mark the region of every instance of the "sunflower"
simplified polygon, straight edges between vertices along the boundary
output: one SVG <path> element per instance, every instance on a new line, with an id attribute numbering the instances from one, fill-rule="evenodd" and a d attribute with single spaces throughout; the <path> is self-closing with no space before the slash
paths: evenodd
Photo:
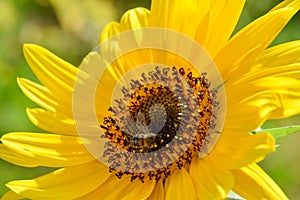
<path id="1" fill-rule="evenodd" d="M 28 44 L 24 45 L 24 56 L 41 83 L 39 84 L 23 78 L 18 78 L 18 83 L 25 95 L 41 107 L 26 109 L 31 122 L 48 133 L 14 132 L 1 137 L 0 154 L 2 159 L 17 165 L 28 167 L 44 166 L 60 168 L 58 170 L 32 180 L 23 180 L 11 181 L 6 186 L 11 189 L 3 196 L 1 200 L 26 198 L 35 199 L 208 199 L 226 199 L 227 194 L 232 190 L 246 199 L 288 199 L 277 185 L 256 163 L 262 160 L 268 154 L 275 151 L 275 142 L 273 136 L 266 132 L 252 133 L 268 119 L 282 119 L 300 113 L 299 101 L 300 97 L 299 65 L 300 42 L 296 41 L 267 48 L 270 44 L 300 7 L 300 0 L 285 0 L 270 11 L 247 26 L 231 37 L 244 5 L 245 1 L 174 0 L 168 1 L 152 0 L 151 11 L 144 8 L 136 8 L 128 11 L 122 16 L 120 23 L 112 22 L 105 27 L 101 35 L 99 47 L 85 58 L 78 69 L 39 46 Z"/>

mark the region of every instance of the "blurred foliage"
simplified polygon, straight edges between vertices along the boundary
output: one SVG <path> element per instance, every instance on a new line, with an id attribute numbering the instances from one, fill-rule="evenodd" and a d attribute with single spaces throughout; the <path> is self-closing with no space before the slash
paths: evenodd
<path id="1" fill-rule="evenodd" d="M 150 0 L 133 0 L 129 1 L 121 0 L 87 0 L 83 1 L 77 0 L 0 0 L 0 43 L 1 43 L 0 54 L 0 136 L 8 132 L 19 131 L 33 131 L 37 132 L 41 131 L 30 123 L 26 116 L 25 108 L 36 106 L 22 94 L 16 83 L 16 77 L 25 77 L 37 81 L 36 77 L 32 73 L 26 63 L 22 54 L 22 44 L 27 43 L 34 43 L 43 46 L 74 65 L 78 66 L 83 58 L 98 42 L 101 30 L 107 22 L 114 20 L 118 20 L 125 11 L 131 8 L 141 6 L 150 8 Z M 270 155 L 261 164 L 264 168 L 286 192 L 291 199 L 300 199 L 300 174 L 298 169 L 300 163 L 299 146 L 300 138 L 299 133 L 285 138 L 280 138 L 277 143 L 281 144 L 276 153 Z M 15 166 L 0 160 L 0 197 L 8 189 L 3 185 L 8 181 L 16 179 L 22 179 L 33 178 L 52 170 L 50 169 L 41 167 L 32 169 Z M 241 18 L 237 27 L 236 31 L 240 29 L 258 17 L 264 14 L 280 0 L 268 0 L 264 1 L 252 0 L 248 0 Z M 300 39 L 300 13 L 298 13 L 273 43 L 273 45 L 292 40 Z M 300 124 L 298 116 L 289 119 L 270 121 L 265 124 L 266 127 L 275 127 L 294 124 Z"/>

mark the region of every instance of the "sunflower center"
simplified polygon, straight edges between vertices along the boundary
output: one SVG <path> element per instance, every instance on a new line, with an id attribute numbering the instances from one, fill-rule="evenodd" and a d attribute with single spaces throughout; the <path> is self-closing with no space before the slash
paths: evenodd
<path id="1" fill-rule="evenodd" d="M 165 180 L 171 174 L 173 170 L 180 169 L 189 165 L 193 159 L 198 157 L 199 152 L 204 144 L 210 141 L 206 138 L 209 134 L 209 128 L 214 125 L 214 116 L 212 113 L 212 107 L 217 103 L 213 97 L 215 92 L 210 90 L 208 81 L 203 74 L 195 77 L 189 69 L 181 68 L 157 67 L 152 71 L 147 74 L 142 73 L 139 79 L 130 81 L 130 87 L 122 87 L 122 97 L 115 100 L 116 105 L 109 108 L 110 116 L 105 117 L 101 126 L 105 136 L 109 141 L 106 145 L 106 149 L 102 156 L 107 158 L 110 165 L 110 171 L 114 173 L 120 178 L 125 175 L 130 175 L 132 181 L 137 178 L 144 182 L 144 179 L 155 179 L 156 181 Z M 136 159 L 142 155 L 144 159 Z"/>
<path id="2" fill-rule="evenodd" d="M 181 109 L 179 101 L 175 94 L 166 87 L 159 85 L 141 85 L 131 96 L 129 104 L 129 113 L 122 113 L 122 118 L 124 115 L 124 122 L 123 124 L 125 133 L 130 141 L 130 143 L 127 150 L 131 152 L 139 152 L 141 153 L 155 151 L 167 145 L 176 136 L 181 119 L 180 117 L 181 113 Z"/>

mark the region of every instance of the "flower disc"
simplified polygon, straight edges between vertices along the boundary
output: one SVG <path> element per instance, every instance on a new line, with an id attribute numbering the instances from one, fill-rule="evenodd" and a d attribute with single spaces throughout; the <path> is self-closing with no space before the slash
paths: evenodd
<path id="1" fill-rule="evenodd" d="M 120 177 L 124 174 L 129 174 L 133 177 L 137 176 L 142 180 L 145 174 L 158 180 L 168 177 L 168 172 L 175 168 L 179 169 L 190 164 L 192 159 L 196 157 L 204 157 L 212 149 L 221 133 L 225 115 L 225 98 L 224 83 L 219 73 L 218 69 L 205 51 L 200 45 L 185 35 L 171 30 L 156 28 L 143 28 L 120 33 L 99 45 L 96 50 L 90 53 L 81 65 L 78 75 L 73 96 L 73 113 L 79 135 L 85 140 L 84 144 L 93 156 L 105 164 Z"/>

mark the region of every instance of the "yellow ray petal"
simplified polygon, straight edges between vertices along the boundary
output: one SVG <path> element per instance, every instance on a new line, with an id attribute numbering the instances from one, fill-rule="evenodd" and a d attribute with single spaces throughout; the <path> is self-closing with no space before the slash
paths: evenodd
<path id="1" fill-rule="evenodd" d="M 220 70 L 224 80 L 234 81 L 233 75 L 237 78 L 248 71 L 248 64 L 258 56 L 274 39 L 280 32 L 287 23 L 291 18 L 299 9 L 300 5 L 300 1 L 296 0 L 293 4 L 291 4 L 287 7 L 282 8 L 274 10 L 261 17 L 250 24 L 237 33 L 228 43 L 224 48 L 222 48 L 215 58 L 215 61 Z"/>
<path id="2" fill-rule="evenodd" d="M 77 73 L 78 69 L 54 55 L 47 50 L 39 46 L 30 44 L 26 44 L 24 47 L 24 55 L 28 63 L 35 74 L 45 87 L 46 87 L 51 91 L 57 96 L 59 96 L 67 101 L 71 102 L 73 87 L 74 83 Z"/>
<path id="3" fill-rule="evenodd" d="M 27 79 L 22 78 L 18 78 L 17 81 L 19 86 L 25 95 L 29 98 L 34 102 L 43 108 L 47 110 L 49 110 L 55 112 L 56 108 L 58 104 L 54 99 L 53 93 L 52 93 L 45 87 L 38 84 Z"/>
<path id="4" fill-rule="evenodd" d="M 107 25 L 102 32 L 100 39 L 101 44 L 100 45 L 101 53 L 104 59 L 109 63 L 115 61 L 110 68 L 106 72 L 109 76 L 107 77 L 112 77 L 116 80 L 119 80 L 124 74 L 127 70 L 132 68 L 132 66 L 137 66 L 142 62 L 136 62 L 137 59 L 141 59 L 145 57 L 151 57 L 151 51 L 146 52 L 148 53 L 144 57 L 142 51 L 138 56 L 134 57 L 128 56 L 124 59 L 120 59 L 114 60 L 124 53 L 124 49 L 128 48 L 128 44 L 133 48 L 138 49 L 143 39 L 143 32 L 139 29 L 148 25 L 148 19 L 150 12 L 148 9 L 142 8 L 136 8 L 128 11 L 121 17 L 120 23 L 112 22 Z M 126 41 L 121 42 L 118 39 L 118 42 L 111 38 L 112 36 L 128 30 L 135 30 L 129 34 L 125 35 L 128 37 Z M 144 62 L 150 61 L 147 58 Z M 130 44 L 127 42 L 130 41 Z"/>
<path id="5" fill-rule="evenodd" d="M 4 145 L 2 144 L 0 144 L 0 158 L 4 160 L 13 164 L 22 166 L 27 167 L 35 167 L 39 166 L 39 163 L 38 163 L 34 154 L 28 153 L 26 153 L 26 155 L 23 154 L 10 149 Z"/>
<path id="6" fill-rule="evenodd" d="M 212 156 L 212 159 L 218 160 L 218 162 L 222 164 L 225 168 L 232 169 L 237 168 L 253 163 L 258 162 L 265 158 L 266 155 L 270 153 L 275 151 L 275 141 L 272 135 L 265 133 L 254 134 L 254 135 L 250 134 L 238 133 L 232 134 L 234 133 L 228 133 L 224 132 L 221 136 L 213 150 L 212 150 L 208 156 Z"/>
<path id="7" fill-rule="evenodd" d="M 200 18 L 199 23 L 197 26 L 196 32 L 194 37 L 197 42 L 201 45 L 203 45 L 205 40 L 206 40 L 208 31 L 207 32 L 209 25 L 209 20 L 211 8 L 211 4 L 212 2 L 208 0 L 209 1 L 200 1 L 201 7 L 200 5 L 199 14 Z M 209 52 L 210 55 L 214 55 L 214 52 Z"/>
<path id="8" fill-rule="evenodd" d="M 163 1 L 155 0 L 151 2 L 151 9 L 150 19 L 149 25 L 152 27 L 161 27 L 166 28 L 171 27 L 170 23 L 172 23 L 168 20 L 169 18 L 169 17 L 173 16 L 172 13 L 173 13 L 174 5 L 177 2 L 174 0 L 169 0 Z"/>
<path id="9" fill-rule="evenodd" d="M 293 116 L 300 113 L 300 104 L 299 100 L 300 96 L 300 81 L 295 79 L 283 77 L 265 77 L 267 78 L 260 79 L 254 82 L 258 86 L 264 87 L 275 95 L 276 95 L 278 99 L 277 100 L 279 105 L 277 109 L 272 112 L 269 118 L 272 119 L 284 118 Z"/>
<path id="10" fill-rule="evenodd" d="M 237 80 L 236 84 L 245 84 L 254 82 L 258 81 L 262 81 L 264 78 L 277 77 L 281 77 L 286 78 L 284 77 L 299 79 L 300 77 L 300 63 L 292 63 L 290 64 L 277 66 L 268 68 L 267 66 L 263 68 L 260 68 L 260 70 L 254 69 L 256 70 L 247 74 L 242 78 L 238 81 Z M 275 59 L 277 58 L 272 58 Z"/>
<path id="11" fill-rule="evenodd" d="M 127 11 L 122 17 L 120 21 L 120 23 L 114 22 L 112 22 L 106 25 L 101 34 L 100 39 L 101 46 L 100 47 L 102 54 L 106 59 L 111 61 L 112 60 L 108 58 L 117 58 L 120 54 L 122 51 L 122 44 L 118 42 L 118 44 L 115 40 L 107 42 L 109 38 L 110 39 L 115 35 L 128 30 L 135 30 L 133 33 L 132 38 L 128 39 L 129 40 L 130 40 L 131 45 L 135 45 L 137 46 L 141 43 L 142 37 L 141 32 L 137 29 L 148 26 L 148 19 L 150 12 L 149 10 L 145 8 L 140 7 L 138 8 L 132 9 Z"/>
<path id="12" fill-rule="evenodd" d="M 232 0 L 230 1 L 224 0 L 216 2 L 207 0 L 203 1 L 192 0 L 190 1 L 178 1 L 174 0 L 162 1 L 156 0 L 158 1 L 152 1 L 150 19 L 149 25 L 155 27 L 162 27 L 178 31 L 193 38 L 202 45 L 212 57 L 224 46 L 232 33 L 238 20 L 244 4 L 244 0 L 239 2 Z"/>
<path id="13" fill-rule="evenodd" d="M 73 101 L 70 109 L 73 117 L 75 113 L 86 114 L 94 114 L 94 109 L 99 113 L 105 114 L 111 103 L 111 98 L 109 94 L 113 92 L 114 85 L 109 83 L 108 78 L 112 83 L 113 81 L 109 79 L 118 80 L 118 77 L 114 76 L 114 71 L 105 68 L 108 64 L 99 53 L 93 51 L 86 56 L 80 66 L 80 70 L 79 70 L 74 88 Z"/>
<path id="14" fill-rule="evenodd" d="M 232 188 L 234 184 L 234 178 L 231 172 L 227 169 L 222 168 L 222 166 L 219 166 L 211 160 L 211 157 L 207 157 L 203 159 L 195 159 L 192 163 L 190 167 L 190 173 L 194 183 L 197 191 L 198 199 L 225 199 L 228 193 Z"/>
<path id="15" fill-rule="evenodd" d="M 130 181 L 130 177 L 123 177 L 119 180 L 116 176 L 112 175 L 105 183 L 92 192 L 78 199 L 85 200 L 106 199 L 110 200 L 117 199 L 146 199 L 151 193 L 154 187 L 155 183 L 156 182 L 146 182 L 143 184 L 140 180 L 136 180 L 132 182 Z"/>
<path id="16" fill-rule="evenodd" d="M 285 0 L 283 1 L 272 9 L 271 11 L 277 10 L 285 7 L 298 7 L 300 6 L 299 2 L 300 3 L 299 1 L 295 0 Z"/>
<path id="17" fill-rule="evenodd" d="M 122 17 L 120 21 L 120 28 L 122 31 L 135 29 L 145 27 L 148 25 L 148 19 L 150 12 L 148 9 L 140 7 L 134 9 L 132 9 L 126 12 Z"/>
<path id="18" fill-rule="evenodd" d="M 266 77 L 273 76 L 283 76 L 300 79 L 300 68 L 299 70 L 300 60 L 299 56 L 300 52 L 300 41 L 294 41 L 287 43 L 281 44 L 270 48 L 263 51 L 256 60 L 254 65 L 251 67 L 251 71 L 243 77 L 237 81 L 237 83 L 250 82 Z"/>
<path id="19" fill-rule="evenodd" d="M 234 29 L 237 23 L 245 3 L 245 0 L 235 1 L 237 0 L 221 0 L 219 1 L 211 1 L 211 7 L 209 13 L 209 15 L 207 20 L 208 28 L 203 30 L 201 26 L 199 26 L 197 31 L 201 32 L 205 31 L 205 37 L 202 43 L 207 52 L 209 52 L 210 56 L 214 57 L 221 48 L 226 44 Z"/>
<path id="20" fill-rule="evenodd" d="M 24 94 L 34 102 L 46 110 L 57 113 L 58 114 L 63 114 L 71 117 L 73 116 L 72 111 L 72 103 L 70 98 L 66 99 L 56 95 L 45 87 L 29 80 L 24 78 L 18 78 L 18 84 Z"/>
<path id="21" fill-rule="evenodd" d="M 88 162 L 95 159 L 88 153 L 83 144 L 82 138 L 70 136 L 65 136 L 52 134 L 34 133 L 9 133 L 2 136 L 1 141 L 5 147 L 10 149 L 13 152 L 18 152 L 20 156 L 28 160 L 31 160 L 33 156 L 35 158 L 34 163 L 36 162 L 41 166 L 59 167 L 64 166 L 71 166 L 80 164 Z M 21 157 L 15 155 L 19 158 Z"/>
<path id="22" fill-rule="evenodd" d="M 290 42 L 274 46 L 263 51 L 256 61 L 257 63 L 251 70 L 257 71 L 266 68 L 271 68 L 276 67 L 283 66 L 294 63 L 300 63 L 300 56 L 299 58 L 300 50 L 300 41 L 292 41 L 294 42 Z"/>
<path id="23" fill-rule="evenodd" d="M 235 127 L 244 128 L 238 125 L 245 124 L 241 122 L 245 119 L 252 123 L 248 123 L 245 127 L 255 129 L 258 127 L 267 119 L 273 119 L 290 117 L 299 113 L 300 82 L 298 76 L 300 76 L 300 64 L 292 64 L 288 66 L 273 67 L 269 69 L 266 69 L 251 73 L 240 81 L 238 81 L 236 85 L 228 88 L 227 93 L 228 98 L 227 101 L 228 109 L 226 126 L 229 128 Z M 246 118 L 240 119 L 236 117 L 241 113 L 245 114 Z M 248 88 L 248 90 L 244 90 L 244 88 Z"/>
<path id="24" fill-rule="evenodd" d="M 150 12 L 149 10 L 145 8 L 140 7 L 138 8 L 132 9 L 126 12 L 122 17 L 120 21 L 120 23 L 115 22 L 111 22 L 106 25 L 102 31 L 100 38 L 100 43 L 103 42 L 108 39 L 115 35 L 124 31 L 129 30 L 136 29 L 148 26 L 148 20 Z"/>
<path id="25" fill-rule="evenodd" d="M 132 9 L 126 12 L 122 17 L 120 21 L 120 28 L 122 32 L 128 30 L 138 29 L 144 27 L 146 27 L 148 24 L 148 20 L 150 12 L 148 9 L 142 8 L 141 7 L 139 8 Z M 129 45 L 134 45 L 134 42 L 136 47 L 140 46 L 141 43 L 143 38 L 142 32 L 138 30 L 135 30 L 133 33 L 132 37 L 129 39 L 131 44 Z M 122 45 L 121 43 L 121 47 L 122 49 Z"/>
<path id="26" fill-rule="evenodd" d="M 277 96 L 277 95 L 261 87 L 256 87 L 251 84 L 237 86 L 240 89 L 231 90 L 227 92 L 228 97 L 227 102 L 227 110 L 224 128 L 225 131 L 238 132 L 250 132 L 256 129 L 262 125 L 270 116 L 272 112 L 281 106 Z M 246 90 L 245 88 L 250 88 Z"/>
<path id="27" fill-rule="evenodd" d="M 147 199 L 148 200 L 164 200 L 164 187 L 162 183 L 163 182 L 158 182 L 160 183 L 157 183 L 152 193 Z"/>
<path id="28" fill-rule="evenodd" d="M 32 123 L 38 127 L 49 132 L 54 133 L 65 135 L 78 135 L 76 130 L 75 121 L 71 118 L 64 116 L 59 115 L 55 113 L 38 108 L 34 108 L 36 109 L 27 109 L 27 114 Z"/>
<path id="29" fill-rule="evenodd" d="M 134 181 L 134 186 L 132 190 L 127 191 L 122 194 L 120 194 L 122 198 L 120 199 L 124 200 L 141 199 L 147 199 L 147 197 L 149 197 L 153 190 L 156 183 L 155 181 L 147 181 L 144 183 L 143 183 L 139 180 Z"/>
<path id="30" fill-rule="evenodd" d="M 106 60 L 104 61 L 108 62 L 103 65 L 105 66 L 109 65 L 112 61 L 119 57 L 119 55 L 122 55 L 122 51 L 120 47 L 119 43 L 113 40 L 112 37 L 122 32 L 119 23 L 114 21 L 107 24 L 102 31 L 100 37 L 100 44 L 99 49 L 101 53 L 102 57 L 96 54 L 89 54 L 85 59 L 89 61 L 89 60 L 93 62 L 101 62 L 101 60 Z M 120 69 L 120 74 L 117 75 L 122 76 L 122 69 Z M 117 64 L 118 62 L 120 66 L 122 66 L 122 63 L 121 63 L 116 60 Z M 114 72 L 118 74 L 119 71 Z"/>
<path id="31" fill-rule="evenodd" d="M 111 200 L 116 199 L 120 199 L 119 193 L 120 194 L 123 190 L 130 191 L 131 188 L 132 190 L 132 184 L 129 177 L 125 177 L 121 179 L 119 179 L 115 176 L 113 175 L 105 181 L 103 185 L 97 188 L 93 191 L 86 195 L 79 198 L 77 199 L 84 200 L 88 200 L 103 199 L 107 199 Z"/>
<path id="32" fill-rule="evenodd" d="M 103 29 L 100 36 L 100 43 L 101 43 L 115 35 L 120 33 L 121 32 L 120 28 L 120 24 L 117 22 L 113 21 L 113 22 L 108 23 Z"/>
<path id="33" fill-rule="evenodd" d="M 149 19 L 149 26 L 154 27 L 159 27 L 166 28 L 178 31 L 191 37 L 194 38 L 198 24 L 208 12 L 209 5 L 208 1 L 199 1 L 195 0 L 187 1 L 165 0 L 167 1 L 153 0 L 151 6 L 151 11 Z M 190 23 L 193 22 L 193 25 Z"/>
<path id="34" fill-rule="evenodd" d="M 105 182 L 106 180 L 111 174 L 106 166 L 101 164 L 99 161 L 94 161 L 89 163 L 72 167 L 64 168 L 60 169 L 48 174 L 32 180 L 26 180 L 12 181 L 5 185 L 16 193 L 29 198 L 43 200 L 51 200 L 55 199 L 59 200 L 72 199 L 77 198 L 90 192 L 94 190 Z"/>
<path id="35" fill-rule="evenodd" d="M 185 199 L 196 200 L 197 196 L 194 184 L 190 175 L 186 170 L 187 169 L 183 168 L 180 170 L 176 170 L 167 180 L 166 196 L 165 197 L 166 200 L 181 199 Z"/>
<path id="36" fill-rule="evenodd" d="M 299 91 L 300 91 L 298 78 L 300 78 L 300 61 L 299 57 L 300 49 L 300 41 L 295 41 L 289 43 L 278 45 L 270 48 L 262 52 L 262 54 L 258 57 L 255 65 L 251 68 L 251 72 L 247 74 L 241 79 L 236 82 L 236 85 L 240 85 L 244 88 L 258 88 L 269 92 L 273 94 L 277 103 L 277 109 L 271 114 L 270 118 L 274 119 L 277 118 L 288 117 L 299 113 L 299 109 L 294 109 L 299 107 L 297 99 L 299 98 Z M 239 96 L 244 96 L 250 94 L 245 94 L 242 89 L 240 93 L 239 91 Z M 227 92 L 239 90 L 229 87 Z"/>
<path id="37" fill-rule="evenodd" d="M 11 191 L 6 192 L 1 198 L 0 200 L 17 200 L 24 199 L 25 197 L 21 195 L 17 194 L 10 190 Z"/>
<path id="38" fill-rule="evenodd" d="M 235 185 L 233 189 L 234 191 L 243 197 L 247 199 L 279 199 L 283 200 L 288 199 L 281 189 L 278 186 L 258 165 L 254 164 L 248 166 L 240 169 L 232 170 L 232 171 L 235 176 Z"/>

